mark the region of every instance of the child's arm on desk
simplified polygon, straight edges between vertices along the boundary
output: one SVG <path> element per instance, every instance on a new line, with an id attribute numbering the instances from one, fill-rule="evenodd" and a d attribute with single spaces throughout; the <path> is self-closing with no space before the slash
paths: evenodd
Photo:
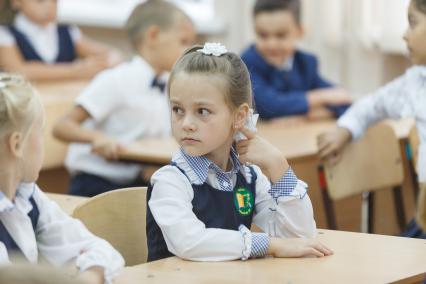
<path id="1" fill-rule="evenodd" d="M 0 47 L 0 62 L 2 63 L 1 67 L 10 72 L 14 72 L 22 74 L 30 80 L 46 80 L 69 79 L 85 79 L 90 78 L 100 71 L 108 67 L 107 60 L 90 57 L 70 63 L 64 63 L 48 64 L 36 61 L 25 61 L 22 57 L 16 45 L 12 46 Z"/>
<path id="2" fill-rule="evenodd" d="M 114 160 L 118 159 L 118 154 L 120 147 L 121 147 L 117 141 L 109 137 L 98 131 L 86 129 L 81 125 L 85 120 L 91 117 L 89 113 L 81 106 L 75 106 L 69 113 L 56 122 L 53 131 L 53 135 L 60 140 L 67 142 L 90 143 L 92 146 L 92 151 L 100 155 L 105 158 Z"/>
<path id="3" fill-rule="evenodd" d="M 121 53 L 117 50 L 99 42 L 90 39 L 86 37 L 82 36 L 82 38 L 75 44 L 77 53 L 80 58 L 97 58 L 103 61 L 109 67 L 115 66 L 120 63 L 123 59 Z"/>

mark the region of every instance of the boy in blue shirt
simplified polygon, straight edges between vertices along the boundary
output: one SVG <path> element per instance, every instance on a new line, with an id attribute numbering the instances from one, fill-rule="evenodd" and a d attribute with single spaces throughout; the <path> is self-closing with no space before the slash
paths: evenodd
<path id="1" fill-rule="evenodd" d="M 310 54 L 300 51 L 296 47 L 303 34 L 303 30 L 300 21 L 300 0 L 257 0 L 253 10 L 256 39 L 254 44 L 242 53 L 242 57 L 250 72 L 257 111 L 262 118 L 269 119 L 283 116 L 298 115 L 306 115 L 311 118 L 317 119 L 326 117 L 339 116 L 345 111 L 351 100 L 346 91 L 336 87 L 321 77 L 318 71 L 318 63 L 316 57 Z"/>

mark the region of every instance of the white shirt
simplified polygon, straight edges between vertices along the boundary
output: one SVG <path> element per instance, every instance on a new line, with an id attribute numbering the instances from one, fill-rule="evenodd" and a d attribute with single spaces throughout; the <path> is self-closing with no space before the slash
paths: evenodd
<path id="1" fill-rule="evenodd" d="M 91 83 L 76 100 L 76 104 L 80 105 L 93 117 L 84 123 L 84 127 L 88 129 L 95 129 L 116 140 L 123 145 L 148 137 L 164 137 L 170 135 L 170 113 L 167 98 L 159 89 L 151 86 L 155 73 L 151 66 L 142 57 L 136 56 L 129 62 L 125 62 L 114 68 L 104 71 L 97 75 Z M 85 144 L 71 143 L 65 163 L 72 174 L 80 171 L 103 177 L 109 180 L 119 183 L 131 182 L 136 179 L 141 169 L 140 164 L 134 164 L 108 161 L 101 157 L 91 152 L 91 145 Z"/>
<path id="2" fill-rule="evenodd" d="M 13 202 L 11 201 L 0 192 L 0 220 L 30 263 L 34 263 L 38 262 L 39 254 L 52 265 L 60 266 L 65 265 L 71 262 L 75 262 L 76 266 L 82 271 L 86 270 L 94 266 L 102 266 L 105 270 L 105 278 L 107 283 L 111 283 L 112 278 L 116 276 L 124 265 L 124 261 L 120 254 L 107 242 L 95 236 L 87 230 L 85 226 L 78 220 L 72 218 L 62 211 L 56 203 L 48 199 L 46 195 L 33 183 L 19 184 L 16 196 Z M 36 229 L 34 230 L 28 214 L 33 207 L 29 199 L 33 197 L 40 213 Z M 0 241 L 0 264 L 10 263 L 8 253 L 4 244 Z"/>
<path id="3" fill-rule="evenodd" d="M 59 53 L 59 41 L 57 27 L 57 23 L 51 23 L 45 27 L 35 24 L 21 13 L 19 13 L 15 18 L 13 25 L 16 29 L 25 35 L 35 50 L 46 63 L 54 63 Z M 9 31 L 7 27 L 0 26 L 0 47 L 5 46 L 12 46 L 16 44 L 13 36 Z M 73 43 L 76 43 L 81 39 L 82 35 L 79 29 L 75 26 L 70 26 L 69 29 Z"/>
<path id="4" fill-rule="evenodd" d="M 359 138 L 369 126 L 378 121 L 387 118 L 392 118 L 396 119 L 400 118 L 411 117 L 415 119 L 420 141 L 418 164 L 419 182 L 426 182 L 426 66 L 414 66 L 407 70 L 405 74 L 392 81 L 372 94 L 361 99 L 349 108 L 347 112 L 338 120 L 338 126 L 347 128 L 351 133 L 354 139 Z"/>
<path id="5" fill-rule="evenodd" d="M 197 175 L 184 158 L 180 152 L 172 158 L 179 168 L 185 171 L 187 177 L 176 167 L 171 165 L 163 167 L 154 174 L 151 180 L 153 187 L 151 198 L 148 203 L 150 209 L 156 222 L 160 227 L 169 251 L 181 258 L 200 261 L 220 261 L 240 259 L 247 259 L 251 254 L 252 233 L 245 227 L 239 231 L 221 229 L 207 228 L 203 222 L 198 219 L 192 210 L 192 200 L 194 196 L 194 190 L 191 184 L 198 184 L 202 183 Z M 291 195 L 278 197 L 277 203 L 268 192 L 271 187 L 269 180 L 258 167 L 253 166 L 257 175 L 256 186 L 255 211 L 253 222 L 267 234 L 278 237 L 314 237 L 316 233 L 316 226 L 313 216 L 312 204 L 306 192 L 307 186 L 304 182 L 299 180 Z M 209 170 L 206 182 L 217 190 L 220 186 L 215 171 Z M 243 166 L 242 170 L 247 182 L 252 182 L 249 167 Z M 235 174 L 232 179 L 233 187 L 237 183 Z"/>

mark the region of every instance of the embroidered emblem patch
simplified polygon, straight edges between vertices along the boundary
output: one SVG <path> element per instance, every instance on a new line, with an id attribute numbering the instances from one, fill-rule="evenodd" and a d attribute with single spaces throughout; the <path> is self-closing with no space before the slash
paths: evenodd
<path id="1" fill-rule="evenodd" d="M 254 202 L 252 193 L 248 190 L 245 188 L 239 188 L 234 191 L 234 203 L 237 210 L 240 214 L 244 216 L 249 215 L 252 211 L 254 206 Z"/>

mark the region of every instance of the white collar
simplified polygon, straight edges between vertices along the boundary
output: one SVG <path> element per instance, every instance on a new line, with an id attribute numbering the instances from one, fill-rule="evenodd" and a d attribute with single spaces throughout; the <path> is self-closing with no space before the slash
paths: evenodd
<path id="1" fill-rule="evenodd" d="M 153 68 L 143 57 L 139 55 L 136 55 L 130 60 L 141 68 L 141 74 L 144 74 L 147 78 L 151 78 L 150 79 L 145 81 L 151 83 L 152 81 L 156 76 L 155 70 Z M 158 80 L 161 82 L 166 83 L 168 79 L 169 73 L 167 72 L 163 72 L 162 74 L 158 76 Z"/>
<path id="2" fill-rule="evenodd" d="M 292 57 L 287 58 L 279 67 L 280 70 L 285 71 L 289 71 L 293 68 L 294 56 L 290 56 Z"/>
<path id="3" fill-rule="evenodd" d="M 55 33 L 57 29 L 57 25 L 54 23 L 50 23 L 46 26 L 41 26 L 33 22 L 29 19 L 23 14 L 22 13 L 18 13 L 14 21 L 14 27 L 20 31 L 26 33 L 24 34 L 34 35 L 40 33 Z"/>
<path id="4" fill-rule="evenodd" d="M 0 213 L 6 211 L 13 210 L 15 207 L 19 210 L 26 214 L 32 210 L 32 206 L 29 200 L 33 194 L 35 190 L 35 183 L 22 183 L 18 185 L 15 197 L 13 201 L 6 197 L 3 192 L 0 191 Z"/>
<path id="5" fill-rule="evenodd" d="M 411 68 L 411 69 L 416 73 L 422 77 L 426 77 L 426 65 L 416 65 Z"/>

